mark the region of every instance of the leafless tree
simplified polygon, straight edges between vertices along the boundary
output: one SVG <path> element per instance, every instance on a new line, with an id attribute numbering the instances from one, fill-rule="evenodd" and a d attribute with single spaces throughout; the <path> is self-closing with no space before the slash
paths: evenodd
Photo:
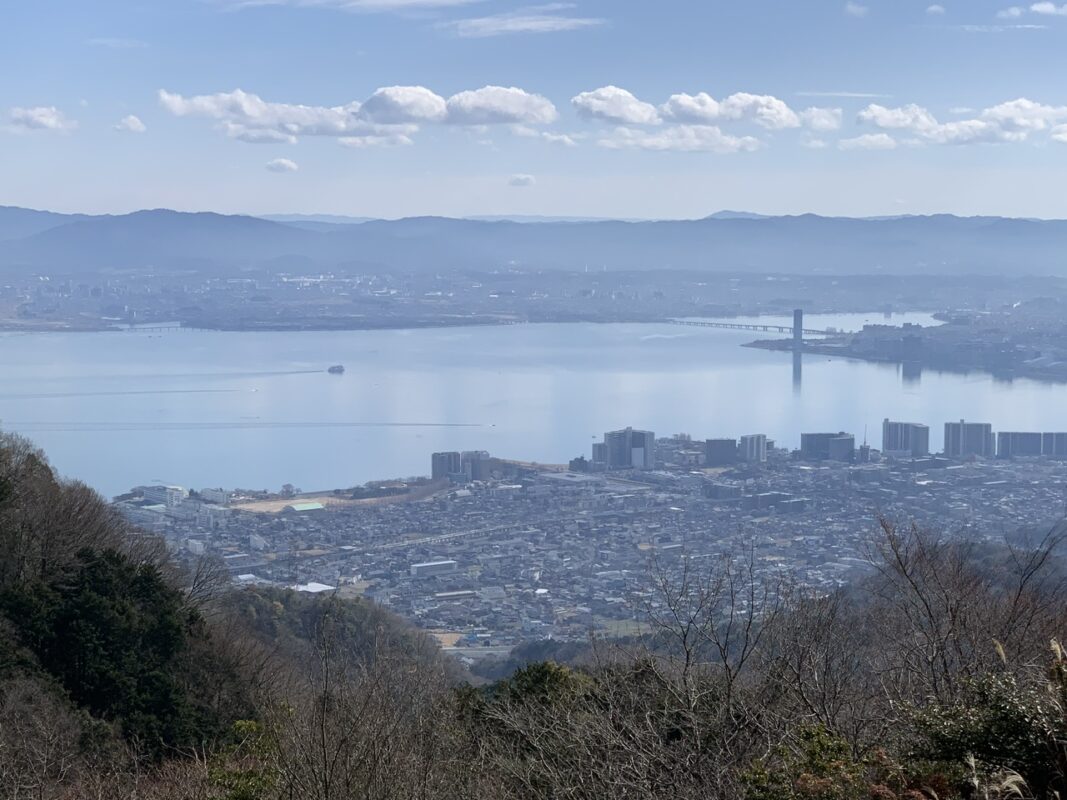
<path id="1" fill-rule="evenodd" d="M 889 697 L 895 703 L 917 703 L 928 697 L 947 704 L 958 696 L 962 681 L 1012 665 L 1013 669 L 1036 669 L 1043 661 L 1048 640 L 1062 634 L 1065 621 L 1063 567 L 1055 559 L 1067 532 L 1065 526 L 1057 525 L 1032 548 L 1009 548 L 996 564 L 984 560 L 979 544 L 883 519 L 870 558 L 878 575 L 868 586 L 874 603 L 869 615 L 871 636 L 881 643 L 871 668 L 879 675 Z"/>
<path id="2" fill-rule="evenodd" d="M 283 696 L 275 697 L 267 725 L 277 734 L 278 767 L 286 796 L 321 800 L 390 799 L 421 800 L 445 796 L 452 760 L 447 733 L 452 711 L 443 665 L 429 653 L 399 652 L 377 636 L 369 652 L 353 653 L 336 629 L 329 610 L 320 622 L 314 650 L 314 663 L 307 665 L 307 677 L 295 677 Z"/>
<path id="3" fill-rule="evenodd" d="M 771 661 L 763 656 L 769 632 L 786 607 L 787 589 L 775 575 L 760 575 L 755 551 L 750 547 L 734 557 L 653 562 L 638 607 L 648 631 L 638 645 L 599 648 L 597 662 L 586 672 L 545 672 L 545 689 L 495 698 L 482 712 L 484 726 L 479 729 L 481 772 L 503 778 L 497 796 L 520 798 L 709 798 L 738 796 L 738 767 L 772 746 L 781 733 L 776 711 L 781 694 L 780 681 L 763 667 Z"/>
<path id="4" fill-rule="evenodd" d="M 866 612 L 842 590 L 830 594 L 798 593 L 787 612 L 779 616 L 769 632 L 773 642 L 765 654 L 769 660 L 762 667 L 777 676 L 788 695 L 788 702 L 782 712 L 791 726 L 818 725 L 841 736 L 851 744 L 858 757 L 886 745 L 893 721 L 881 684 L 871 668 L 870 649 L 879 645 L 871 641 Z"/>
<path id="5" fill-rule="evenodd" d="M 77 780 L 84 766 L 79 754 L 78 726 L 60 699 L 50 696 L 38 683 L 16 678 L 0 688 L 0 796 L 14 800 L 49 800 L 63 796 L 63 792 Z"/>

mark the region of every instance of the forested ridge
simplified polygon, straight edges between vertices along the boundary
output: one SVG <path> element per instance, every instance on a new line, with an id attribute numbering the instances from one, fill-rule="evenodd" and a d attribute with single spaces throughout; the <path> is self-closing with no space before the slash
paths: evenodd
<path id="1" fill-rule="evenodd" d="M 889 520 L 871 534 L 872 576 L 846 590 L 823 596 L 763 576 L 751 549 L 711 559 L 652 564 L 633 601 L 649 632 L 633 640 L 524 649 L 486 686 L 477 686 L 425 636 L 374 604 L 272 589 L 234 589 L 209 562 L 182 569 L 157 539 L 132 529 L 86 486 L 56 479 L 43 454 L 21 439 L 3 436 L 0 440 L 0 798 L 193 800 L 521 798 L 544 799 L 716 798 L 744 800 L 875 800 L 1067 798 L 1067 654 L 1067 604 L 1061 526 L 1003 546 L 979 545 Z"/>

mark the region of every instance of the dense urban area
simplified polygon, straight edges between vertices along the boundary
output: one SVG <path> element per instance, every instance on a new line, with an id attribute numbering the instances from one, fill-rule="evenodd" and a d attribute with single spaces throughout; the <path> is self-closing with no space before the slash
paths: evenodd
<path id="1" fill-rule="evenodd" d="M 633 594 L 647 583 L 650 568 L 680 556 L 709 557 L 752 548 L 761 572 L 827 591 L 861 575 L 868 565 L 867 542 L 880 517 L 912 521 L 966 537 L 997 540 L 1039 530 L 1064 516 L 1067 500 L 1067 432 L 994 432 L 988 423 L 946 422 L 944 454 L 930 454 L 928 426 L 885 420 L 880 451 L 847 432 L 804 433 L 799 451 L 784 451 L 758 433 L 734 439 L 697 440 L 687 434 L 664 437 L 634 429 L 611 432 L 568 465 L 544 466 L 499 459 L 484 452 L 433 453 L 430 477 L 377 483 L 354 489 L 306 495 L 289 486 L 279 494 L 155 485 L 137 487 L 114 502 L 133 523 L 164 535 L 172 547 L 189 557 L 216 556 L 237 583 L 264 584 L 371 598 L 435 633 L 444 645 L 465 658 L 503 654 L 518 643 L 543 639 L 582 641 L 592 632 L 622 636 L 639 630 Z"/>

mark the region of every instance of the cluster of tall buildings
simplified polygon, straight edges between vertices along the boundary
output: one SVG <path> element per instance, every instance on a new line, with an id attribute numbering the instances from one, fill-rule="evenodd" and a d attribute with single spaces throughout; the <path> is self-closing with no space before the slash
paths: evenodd
<path id="1" fill-rule="evenodd" d="M 765 434 L 749 434 L 738 439 L 708 439 L 705 443 L 705 465 L 712 467 L 722 467 L 741 462 L 746 463 L 766 463 L 768 451 L 768 440 Z"/>
<path id="2" fill-rule="evenodd" d="M 854 435 L 843 432 L 835 433 L 802 433 L 801 438 L 800 456 L 802 460 L 811 461 L 834 461 L 850 463 L 856 460 L 856 444 Z"/>
<path id="3" fill-rule="evenodd" d="M 882 451 L 884 455 L 895 458 L 924 457 L 930 455 L 930 430 L 928 426 L 918 423 L 896 422 L 885 419 L 883 423 L 882 440 Z"/>
<path id="4" fill-rule="evenodd" d="M 945 423 L 943 456 L 950 458 L 1004 458 L 1041 456 L 1067 458 L 1067 433 L 1003 432 L 995 434 L 990 423 L 974 423 L 962 421 Z M 802 461 L 865 462 L 870 460 L 872 451 L 866 442 L 857 447 L 855 435 L 845 432 L 801 433 L 801 444 L 797 455 Z M 893 459 L 921 459 L 931 457 L 930 428 L 923 424 L 885 419 L 882 428 L 882 456 Z M 739 463 L 758 463 L 766 461 L 769 444 L 766 435 L 750 435 L 739 439 L 710 439 L 705 442 L 705 466 L 719 467 Z"/>
<path id="5" fill-rule="evenodd" d="M 189 497 L 189 491 L 183 487 L 179 486 L 153 484 L 134 488 L 133 493 L 141 495 L 146 503 L 173 508 Z"/>
<path id="6" fill-rule="evenodd" d="M 1007 458 L 1019 456 L 1036 456 L 1067 457 L 1067 433 L 999 432 L 997 436 L 997 451 L 998 457 Z"/>
<path id="7" fill-rule="evenodd" d="M 1067 458 L 1067 433 L 1003 432 L 995 434 L 990 423 L 974 423 L 962 421 L 945 423 L 943 455 L 948 458 L 1005 458 L 1042 456 Z M 654 432 L 629 427 L 604 433 L 602 442 L 593 443 L 591 461 L 580 457 L 571 462 L 572 469 L 582 471 L 655 470 L 657 462 L 657 442 Z M 706 439 L 701 450 L 687 446 L 683 454 L 688 460 L 673 462 L 712 467 L 765 463 L 774 444 L 765 434 L 749 434 L 736 439 L 720 438 Z M 802 461 L 819 462 L 864 463 L 871 461 L 872 449 L 866 442 L 857 447 L 855 435 L 845 432 L 801 433 L 801 445 L 795 455 Z M 435 480 L 447 479 L 457 482 L 489 479 L 506 464 L 483 451 L 436 452 L 432 456 L 432 475 Z M 884 419 L 882 429 L 882 456 L 892 459 L 924 459 L 930 457 L 930 428 L 925 424 Z M 162 496 L 166 487 L 155 490 Z"/>
<path id="8" fill-rule="evenodd" d="M 1067 433 L 1013 432 L 1002 432 L 995 434 L 990 423 L 977 423 L 961 421 L 945 423 L 943 455 L 950 458 L 982 457 L 987 458 L 1007 458 L 1031 456 L 1067 457 Z M 883 453 L 891 457 L 924 457 L 929 455 L 929 430 L 927 426 L 914 423 L 891 422 L 888 418 L 883 424 Z"/>
<path id="9" fill-rule="evenodd" d="M 434 480 L 450 479 L 455 480 L 485 480 L 491 477 L 495 461 L 487 451 L 467 451 L 461 452 L 450 451 L 433 453 L 431 459 L 431 473 Z"/>
<path id="10" fill-rule="evenodd" d="M 654 432 L 629 428 L 605 433 L 602 442 L 593 445 L 592 460 L 594 467 L 601 467 L 607 469 L 633 469 L 650 470 L 655 467 L 656 455 L 656 441 Z"/>
<path id="11" fill-rule="evenodd" d="M 958 423 L 954 422 L 945 423 L 944 434 L 944 454 L 948 457 L 967 457 L 971 456 L 992 457 L 996 456 L 996 445 L 992 425 L 987 423 L 969 423 L 962 420 Z"/>

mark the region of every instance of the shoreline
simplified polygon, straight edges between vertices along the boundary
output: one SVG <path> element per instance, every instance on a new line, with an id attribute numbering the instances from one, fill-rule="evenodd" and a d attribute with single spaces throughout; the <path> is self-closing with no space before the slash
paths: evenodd
<path id="1" fill-rule="evenodd" d="M 716 321 L 771 318 L 786 320 L 791 317 L 793 311 L 757 311 L 705 317 L 656 317 L 623 315 L 613 318 L 598 316 L 563 316 L 556 318 L 515 319 L 479 317 L 424 320 L 412 319 L 359 324 L 305 324 L 301 322 L 269 322 L 265 324 L 188 323 L 172 320 L 135 324 L 117 323 L 94 325 L 65 326 L 61 323 L 42 325 L 13 325 L 8 322 L 0 322 L 0 333 L 107 333 L 189 331 L 244 333 L 348 332 L 361 331 L 445 329 L 461 327 L 504 327 L 518 325 L 583 324 L 609 325 L 614 324 L 674 324 L 674 320 L 685 319 Z M 840 310 L 804 311 L 807 317 L 871 314 L 884 314 L 883 309 Z M 937 313 L 926 309 L 895 309 L 892 315 L 927 314 L 935 318 Z"/>
<path id="2" fill-rule="evenodd" d="M 743 347 L 791 354 L 797 352 L 801 355 L 816 355 L 874 364 L 884 364 L 905 367 L 911 365 L 917 368 L 920 379 L 923 371 L 930 370 L 935 372 L 962 375 L 980 374 L 990 376 L 995 380 L 1011 382 L 1015 380 L 1028 380 L 1038 383 L 1058 385 L 1067 384 L 1067 372 L 1050 374 L 1046 372 L 1021 368 L 1008 371 L 991 369 L 980 365 L 962 365 L 955 363 L 934 361 L 910 362 L 844 351 L 837 347 L 830 347 L 805 342 L 801 350 L 794 352 L 792 340 L 758 340 L 740 345 Z"/>

